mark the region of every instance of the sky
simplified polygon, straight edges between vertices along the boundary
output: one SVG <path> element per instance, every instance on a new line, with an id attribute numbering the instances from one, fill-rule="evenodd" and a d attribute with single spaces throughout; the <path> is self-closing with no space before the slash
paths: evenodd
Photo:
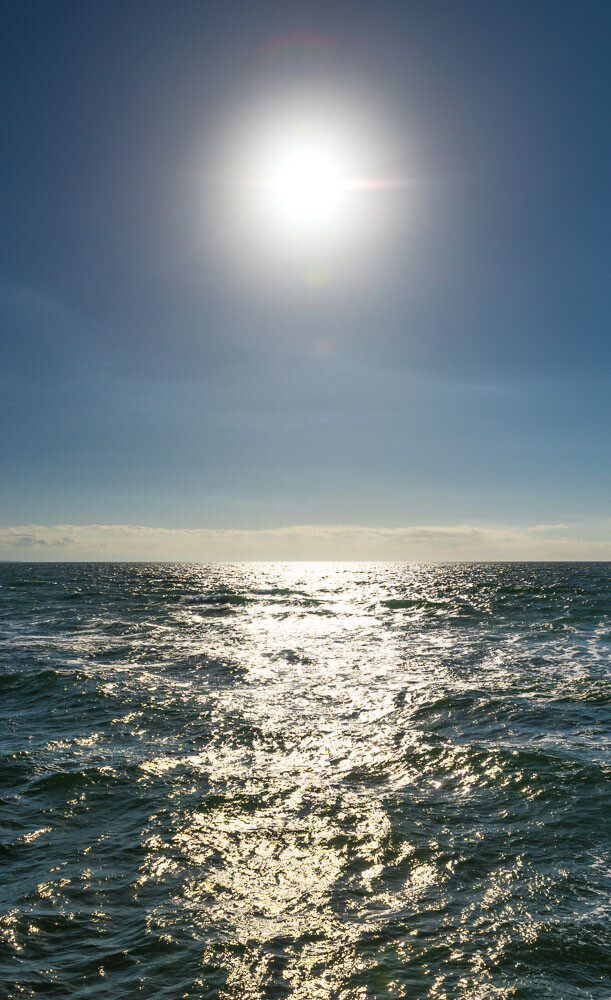
<path id="1" fill-rule="evenodd" d="M 0 10 L 0 97 L 4 153 L 0 162 L 0 559 L 610 559 L 611 553 L 610 485 L 611 133 L 609 126 L 611 6 L 608 2 L 513 2 L 243 3 L 4 0 Z M 337 231 L 308 237 L 282 232 L 261 198 L 256 171 L 272 135 L 289 136 L 304 127 L 335 142 L 355 183 Z"/>

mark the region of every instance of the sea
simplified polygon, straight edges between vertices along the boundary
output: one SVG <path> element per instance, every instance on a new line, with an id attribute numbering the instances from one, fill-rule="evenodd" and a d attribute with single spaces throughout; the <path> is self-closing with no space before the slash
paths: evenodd
<path id="1" fill-rule="evenodd" d="M 66 1000 L 395 1000 L 546 1000 L 607 1000 L 611 994 L 610 736 L 611 563 L 470 563 L 303 563 L 222 564 L 0 564 L 0 997 L 11 1000 L 41 996 Z"/>

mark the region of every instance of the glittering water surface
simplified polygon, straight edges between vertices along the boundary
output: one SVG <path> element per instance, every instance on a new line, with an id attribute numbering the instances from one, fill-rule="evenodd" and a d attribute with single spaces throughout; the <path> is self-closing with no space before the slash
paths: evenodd
<path id="1" fill-rule="evenodd" d="M 606 998 L 611 994 L 609 891 L 610 584 L 608 564 L 406 565 L 395 564 L 79 565 L 6 564 L 0 567 L 1 831 L 0 996 L 84 998 L 343 998 Z"/>

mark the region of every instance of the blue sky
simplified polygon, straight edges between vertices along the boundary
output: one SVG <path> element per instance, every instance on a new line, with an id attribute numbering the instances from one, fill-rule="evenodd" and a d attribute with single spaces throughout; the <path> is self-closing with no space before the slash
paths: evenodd
<path id="1" fill-rule="evenodd" d="M 69 3 L 5 2 L 0 63 L 3 136 L 0 257 L 1 415 L 0 556 L 31 558 L 185 558 L 339 556 L 403 558 L 611 557 L 609 421 L 611 206 L 611 134 L 609 124 L 611 6 L 607 3 L 421 3 L 341 4 Z M 306 107 L 322 115 L 331 107 L 376 176 L 404 179 L 404 184 L 362 195 L 363 223 L 334 248 L 305 254 L 269 247 L 268 234 L 249 228 L 230 180 L 240 169 L 231 140 L 277 112 Z M 266 47 L 266 42 L 297 34 L 324 41 Z M 307 283 L 312 261 L 326 281 Z"/>

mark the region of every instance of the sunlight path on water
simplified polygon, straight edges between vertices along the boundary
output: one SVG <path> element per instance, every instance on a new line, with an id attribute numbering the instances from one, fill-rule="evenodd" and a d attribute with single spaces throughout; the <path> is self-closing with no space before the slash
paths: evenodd
<path id="1" fill-rule="evenodd" d="M 9 806 L 1 840 L 14 876 L 0 920 L 0 933 L 9 962 L 0 959 L 0 980 L 8 997 L 105 995 L 314 1000 L 377 998 L 607 997 L 609 876 L 600 817 L 609 802 L 609 567 L 593 565 L 426 565 L 326 564 L 3 566 L 1 572 L 2 756 L 3 801 Z"/>

